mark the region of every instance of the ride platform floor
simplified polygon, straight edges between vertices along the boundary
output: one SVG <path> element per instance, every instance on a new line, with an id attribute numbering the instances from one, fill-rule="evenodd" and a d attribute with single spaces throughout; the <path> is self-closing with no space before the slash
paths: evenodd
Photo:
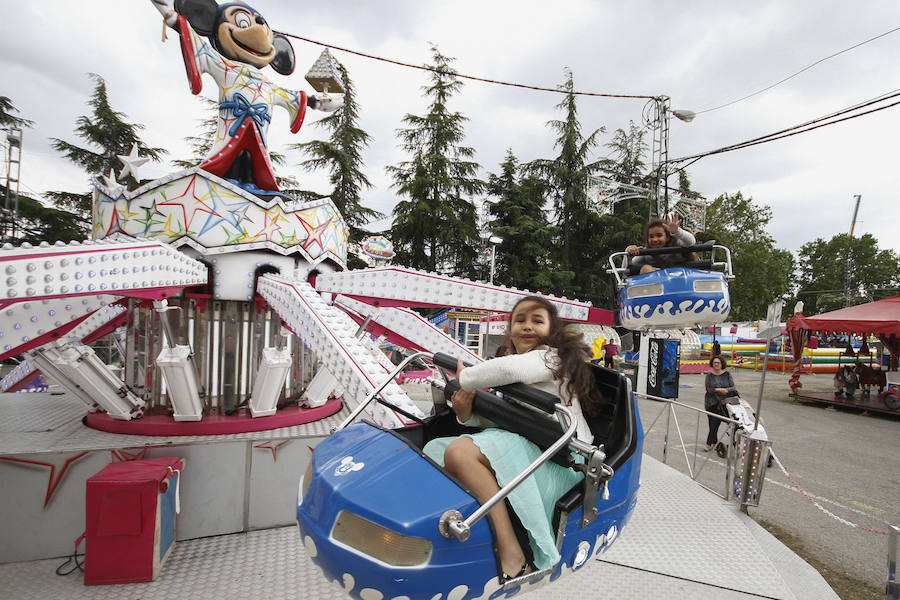
<path id="1" fill-rule="evenodd" d="M 836 406 L 843 406 L 857 409 L 861 411 L 865 411 L 896 415 L 900 413 L 887 407 L 879 398 L 877 391 L 873 391 L 869 396 L 859 393 L 855 394 L 854 399 L 842 398 L 837 397 L 831 392 L 805 392 L 802 391 L 793 393 L 789 395 L 796 400 L 802 402 L 809 402 L 824 403 Z"/>
<path id="2" fill-rule="evenodd" d="M 822 600 L 839 599 L 819 573 L 736 507 L 699 486 L 688 477 L 650 457 L 643 456 L 642 485 L 633 518 L 610 549 L 580 571 L 526 594 L 529 600 L 571 598 L 604 598 L 735 599 Z M 142 600 L 178 598 L 207 599 L 338 599 L 347 597 L 337 584 L 326 582 L 307 557 L 295 526 L 178 542 L 155 582 L 85 587 L 80 570 L 64 577 L 54 574 L 63 559 L 0 564 L 1 596 L 23 600 L 53 598 L 96 600 Z"/>

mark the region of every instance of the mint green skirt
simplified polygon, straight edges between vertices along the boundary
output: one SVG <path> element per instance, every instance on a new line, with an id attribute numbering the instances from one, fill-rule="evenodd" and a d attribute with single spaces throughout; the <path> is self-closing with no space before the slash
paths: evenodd
<path id="1" fill-rule="evenodd" d="M 556 565 L 560 558 L 552 525 L 552 519 L 556 502 L 577 483 L 583 479 L 583 473 L 548 461 L 512 491 L 508 498 L 513 509 L 527 531 L 534 558 L 534 565 L 539 571 Z M 511 481 L 543 452 L 535 445 L 518 434 L 492 427 L 480 432 L 461 436 L 471 438 L 490 463 L 496 475 L 498 484 L 502 487 Z M 430 458 L 443 467 L 445 449 L 457 437 L 446 437 L 432 440 L 425 445 L 423 452 Z"/>

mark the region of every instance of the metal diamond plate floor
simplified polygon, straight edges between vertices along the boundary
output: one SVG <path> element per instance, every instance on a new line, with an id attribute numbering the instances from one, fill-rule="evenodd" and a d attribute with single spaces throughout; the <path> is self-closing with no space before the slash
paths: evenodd
<path id="1" fill-rule="evenodd" d="M 821 600 L 838 599 L 821 575 L 735 507 L 699 487 L 687 477 L 645 455 L 639 501 L 631 521 L 611 549 L 586 568 L 526 595 L 531 600 L 558 600 L 562 598 L 605 598 L 735 599 Z M 158 580 L 150 583 L 84 587 L 81 572 L 59 577 L 54 572 L 64 559 L 57 559 L 0 565 L 0 586 L 4 597 L 26 600 L 43 598 L 141 600 L 190 597 L 196 599 L 240 598 L 273 600 L 285 598 L 326 599 L 348 597 L 336 585 L 325 582 L 305 554 L 295 526 L 254 532 L 190 540 L 177 543 Z"/>

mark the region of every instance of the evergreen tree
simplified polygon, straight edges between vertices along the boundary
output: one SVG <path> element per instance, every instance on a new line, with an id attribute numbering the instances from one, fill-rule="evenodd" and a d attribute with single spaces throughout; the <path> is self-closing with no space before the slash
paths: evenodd
<path id="1" fill-rule="evenodd" d="M 562 293 L 580 298 L 595 298 L 605 276 L 604 259 L 599 255 L 597 244 L 600 237 L 598 215 L 589 194 L 592 175 L 602 166 L 597 162 L 588 162 L 591 151 L 597 144 L 597 136 L 605 130 L 600 127 L 584 138 L 578 119 L 572 72 L 566 72 L 566 82 L 559 89 L 565 93 L 562 101 L 556 106 L 565 113 L 565 120 L 552 120 L 547 124 L 557 132 L 555 147 L 559 149 L 559 155 L 553 159 L 538 159 L 528 164 L 528 172 L 546 180 L 558 231 L 557 243 L 559 271 L 554 275 Z"/>
<path id="2" fill-rule="evenodd" d="M 111 170 L 120 171 L 122 166 L 117 156 L 129 154 L 134 144 L 138 144 L 138 155 L 157 161 L 167 152 L 161 148 L 153 148 L 146 146 L 138 136 L 138 131 L 144 128 L 144 125 L 127 123 L 125 114 L 113 110 L 109 103 L 106 82 L 102 77 L 96 74 L 89 74 L 95 83 L 94 92 L 87 104 L 92 108 L 91 115 L 80 116 L 77 120 L 76 134 L 90 146 L 97 149 L 83 148 L 56 138 L 52 138 L 54 149 L 62 153 L 71 161 L 83 167 L 89 174 L 107 176 Z M 47 193 L 59 206 L 71 209 L 89 221 L 91 209 L 91 192 L 81 194 L 72 192 L 57 191 Z M 139 183 L 130 174 L 119 182 L 130 187 L 136 187 Z"/>
<path id="3" fill-rule="evenodd" d="M 396 254 L 395 261 L 412 267 L 472 277 L 476 274 L 477 247 L 479 243 L 476 208 L 469 198 L 483 190 L 484 183 L 475 177 L 480 166 L 470 159 L 474 157 L 474 149 L 463 145 L 465 116 L 457 112 L 450 112 L 447 105 L 449 100 L 462 86 L 450 64 L 453 59 L 443 55 L 432 46 L 433 64 L 429 65 L 431 84 L 423 89 L 431 101 L 428 112 L 425 116 L 407 114 L 402 121 L 409 127 L 398 130 L 402 148 L 412 156 L 409 160 L 387 168 L 394 180 L 393 186 L 406 198 L 395 205 L 390 235 Z"/>
<path id="4" fill-rule="evenodd" d="M 12 126 L 19 127 L 32 127 L 33 121 L 11 114 L 20 112 L 9 97 L 0 95 L 0 127 L 8 127 Z"/>
<path id="5" fill-rule="evenodd" d="M 368 145 L 371 136 L 359 127 L 359 109 L 353 84 L 345 67 L 338 62 L 338 68 L 344 90 L 342 107 L 315 123 L 331 132 L 328 141 L 318 140 L 292 145 L 291 149 L 302 150 L 313 157 L 299 164 L 308 171 L 325 168 L 330 172 L 330 181 L 333 187 L 330 197 L 343 216 L 350 230 L 350 243 L 358 243 L 369 233 L 362 227 L 385 215 L 362 205 L 362 190 L 371 188 L 372 184 L 362 169 L 363 165 L 362 152 Z"/>
<path id="6" fill-rule="evenodd" d="M 553 274 L 556 270 L 546 249 L 551 247 L 556 229 L 548 223 L 543 209 L 545 186 L 542 181 L 534 177 L 520 178 L 521 168 L 512 150 L 508 151 L 499 174 L 490 174 L 486 193 L 498 200 L 489 203 L 489 212 L 492 218 L 488 228 L 493 234 L 503 239 L 497 250 L 494 281 L 499 284 L 553 294 Z"/>
<path id="7" fill-rule="evenodd" d="M 646 171 L 647 167 L 644 158 L 648 150 L 648 146 L 644 138 L 647 132 L 646 128 L 638 127 L 633 121 L 629 121 L 629 129 L 627 133 L 622 127 L 615 131 L 611 141 L 604 145 L 612 151 L 610 156 L 599 161 L 601 166 L 612 178 L 621 183 L 633 186 L 649 186 L 649 176 Z"/>
<path id="8" fill-rule="evenodd" d="M 730 315 L 731 320 L 753 320 L 764 318 L 769 304 L 780 298 L 787 299 L 790 294 L 794 260 L 793 255 L 787 250 L 776 248 L 774 240 L 765 229 L 772 218 L 772 210 L 767 206 L 759 206 L 750 198 L 738 193 L 732 195 L 724 194 L 718 197 L 707 207 L 706 230 L 695 234 L 699 242 L 714 240 L 730 249 L 735 279 L 729 284 L 732 308 Z"/>
<path id="9" fill-rule="evenodd" d="M 599 217 L 599 230 L 605 233 L 597 242 L 600 255 L 607 257 L 614 253 L 623 251 L 627 246 L 633 244 L 642 245 L 643 231 L 649 212 L 649 196 L 634 194 L 633 187 L 649 189 L 651 183 L 645 158 L 648 148 L 645 138 L 647 130 L 629 122 L 628 132 L 621 128 L 616 130 L 610 142 L 604 145 L 610 150 L 610 155 L 599 162 L 610 178 L 629 188 L 620 187 L 619 191 L 625 199 L 615 203 L 609 211 Z M 616 304 L 615 291 L 610 280 L 608 287 L 610 292 L 600 303 L 605 306 L 611 308 Z"/>
<path id="10" fill-rule="evenodd" d="M 85 240 L 89 232 L 88 223 L 67 211 L 45 206 L 38 200 L 21 193 L 18 197 L 18 204 L 15 222 L 16 226 L 15 237 L 15 243 L 20 244 L 25 241 L 36 245 L 43 241 L 53 242 L 58 241 L 66 242 Z M 6 198 L 6 186 L 0 184 L 0 197 Z"/>
<path id="11" fill-rule="evenodd" d="M 68 212 L 46 207 L 38 200 L 20 193 L 15 200 L 15 190 L 7 190 L 6 185 L 0 185 L 0 199 L 10 198 L 9 213 L 4 214 L 4 220 L 9 219 L 1 229 L 6 233 L 12 233 L 14 228 L 4 226 L 12 223 L 14 206 L 16 208 L 14 233 L 16 243 L 28 242 L 36 244 L 42 241 L 61 241 L 65 242 L 85 239 L 88 230 L 87 223 Z M 11 114 L 20 112 L 10 98 L 5 96 L 0 96 L 0 127 L 32 127 L 35 122 Z"/>

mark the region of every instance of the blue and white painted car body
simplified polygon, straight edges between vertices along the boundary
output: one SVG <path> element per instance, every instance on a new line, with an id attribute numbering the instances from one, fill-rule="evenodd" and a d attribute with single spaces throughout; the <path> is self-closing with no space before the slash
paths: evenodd
<path id="1" fill-rule="evenodd" d="M 618 292 L 620 324 L 634 330 L 694 327 L 720 323 L 726 320 L 731 308 L 728 282 L 724 273 L 678 267 L 671 267 L 628 278 L 624 286 Z"/>
<path id="2" fill-rule="evenodd" d="M 623 327 L 639 331 L 692 328 L 717 324 L 727 320 L 731 307 L 729 289 L 729 282 L 733 277 L 730 250 L 713 242 L 686 248 L 670 248 L 671 253 L 690 250 L 710 252 L 712 259 L 692 262 L 685 266 L 673 266 L 641 274 L 630 275 L 630 256 L 625 252 L 614 253 L 609 259 L 611 274 L 616 278 L 619 321 Z M 661 249 L 653 249 L 649 252 L 661 253 Z"/>
<path id="3" fill-rule="evenodd" d="M 300 484 L 297 515 L 300 535 L 308 556 L 325 574 L 349 595 L 360 600 L 401 598 L 430 600 L 436 598 L 467 600 L 506 597 L 531 590 L 580 569 L 612 544 L 630 519 L 637 500 L 643 439 L 636 401 L 627 384 L 627 404 L 618 419 L 628 427 L 618 450 L 606 459 L 616 472 L 608 482 L 609 500 L 597 499 L 597 517 L 582 527 L 583 505 L 579 504 L 562 517 L 561 560 L 555 567 L 508 582 L 500 582 L 490 519 L 485 518 L 473 523 L 466 541 L 442 535 L 438 528 L 442 515 L 452 509 L 468 516 L 481 506 L 477 499 L 422 453 L 414 431 L 384 429 L 362 420 L 332 434 L 315 448 L 309 469 Z"/>

